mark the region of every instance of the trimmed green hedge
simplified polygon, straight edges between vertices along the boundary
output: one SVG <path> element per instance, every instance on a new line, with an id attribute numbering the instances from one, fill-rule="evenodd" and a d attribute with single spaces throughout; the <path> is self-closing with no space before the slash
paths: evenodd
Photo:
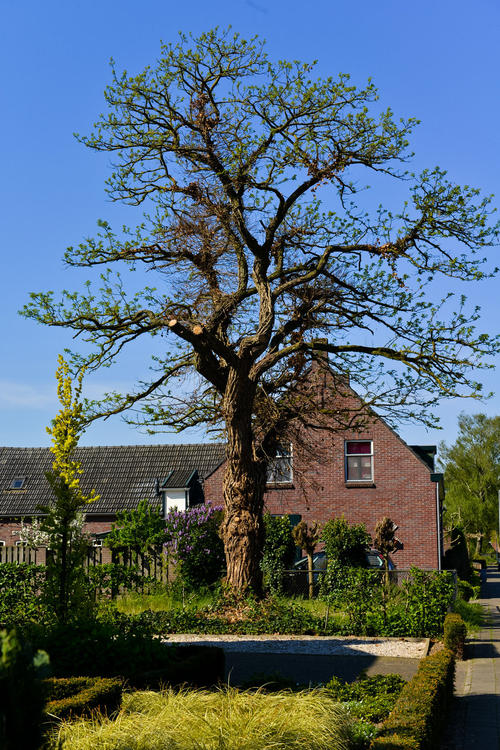
<path id="1" fill-rule="evenodd" d="M 453 696 L 453 687 L 455 662 L 453 653 L 449 649 L 445 649 L 422 660 L 416 674 L 411 681 L 404 686 L 392 712 L 383 724 L 379 735 L 372 743 L 373 750 L 432 750 L 439 746 L 439 736 Z"/>
<path id="2" fill-rule="evenodd" d="M 444 643 L 445 647 L 451 650 L 457 659 L 463 659 L 465 641 L 467 634 L 467 629 L 465 623 L 460 615 L 456 613 L 448 613 L 445 619 L 444 626 Z"/>
<path id="3" fill-rule="evenodd" d="M 91 677 L 72 677 L 70 678 L 51 678 L 43 681 L 47 693 L 48 701 L 45 707 L 46 718 L 51 719 L 55 716 L 59 719 L 67 719 L 73 717 L 90 716 L 93 711 L 97 710 L 105 714 L 109 714 L 119 710 L 122 698 L 122 679 Z"/>

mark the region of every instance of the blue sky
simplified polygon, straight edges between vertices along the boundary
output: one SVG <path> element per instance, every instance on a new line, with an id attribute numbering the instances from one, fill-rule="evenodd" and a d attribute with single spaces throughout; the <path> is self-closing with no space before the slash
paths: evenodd
<path id="1" fill-rule="evenodd" d="M 454 181 L 477 186 L 500 197 L 500 98 L 499 67 L 500 5 L 496 0 L 478 0 L 473 4 L 461 0 L 353 2 L 317 0 L 308 6 L 295 0 L 224 0 L 180 2 L 145 0 L 140 4 L 129 0 L 17 2 L 3 0 L 0 12 L 0 54 L 2 85 L 0 213 L 1 217 L 2 269 L 0 276 L 0 445 L 48 445 L 45 428 L 57 409 L 54 374 L 58 353 L 72 344 L 69 332 L 41 327 L 16 314 L 32 291 L 79 288 L 86 274 L 62 266 L 64 248 L 94 233 L 98 217 L 114 223 L 133 223 L 133 217 L 124 209 L 108 202 L 103 183 L 108 173 L 108 157 L 91 152 L 76 141 L 73 132 L 86 133 L 104 107 L 102 92 L 109 79 L 109 57 L 133 74 L 157 58 L 160 40 L 175 41 L 178 31 L 198 33 L 212 27 L 229 25 L 247 37 L 257 33 L 266 39 L 270 57 L 318 61 L 319 75 L 348 72 L 359 85 L 371 76 L 380 91 L 382 104 L 391 106 L 398 116 L 415 116 L 422 121 L 412 141 L 416 169 L 440 164 Z M 482 375 L 486 390 L 497 391 L 494 398 L 483 404 L 462 400 L 444 404 L 435 411 L 444 429 L 440 431 L 405 425 L 399 432 L 409 443 L 453 442 L 458 412 L 500 414 L 500 399 L 495 371 Z M 169 441 L 194 442 L 201 434 L 144 436 L 117 418 L 91 426 L 81 441 L 85 444 L 127 444 Z M 129 387 L 147 364 L 139 358 L 126 357 L 121 365 L 94 375 L 87 385 L 91 396 L 113 388 Z M 482 305 L 482 329 L 492 334 L 499 331 L 499 281 L 463 287 L 471 303 Z M 491 248 L 491 263 L 499 264 L 497 248 Z"/>

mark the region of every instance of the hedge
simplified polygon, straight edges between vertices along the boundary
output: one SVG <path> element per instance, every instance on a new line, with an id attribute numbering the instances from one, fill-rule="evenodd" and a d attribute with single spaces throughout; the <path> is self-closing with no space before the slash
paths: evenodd
<path id="1" fill-rule="evenodd" d="M 456 613 L 448 613 L 445 619 L 444 626 L 444 643 L 445 647 L 451 650 L 457 659 L 463 659 L 465 641 L 467 633 L 467 628 L 461 616 Z"/>
<path id="2" fill-rule="evenodd" d="M 56 717 L 61 720 L 73 717 L 90 716 L 93 711 L 97 710 L 105 714 L 109 714 L 119 710 L 122 698 L 122 679 L 91 677 L 72 677 L 70 678 L 51 678 L 43 681 L 49 699 L 45 707 L 45 717 L 50 720 Z"/>
<path id="3" fill-rule="evenodd" d="M 372 743 L 373 750 L 432 750 L 439 746 L 439 738 L 453 695 L 453 687 L 455 660 L 451 649 L 443 650 L 422 660 L 415 676 L 404 686 L 392 712 L 382 725 L 379 735 Z"/>
<path id="4" fill-rule="evenodd" d="M 175 657 L 169 665 L 162 668 L 140 671 L 127 675 L 127 685 L 138 690 L 154 690 L 167 686 L 177 686 L 185 684 L 195 688 L 208 688 L 224 681 L 225 673 L 225 657 L 223 648 L 213 646 L 193 645 L 187 645 L 176 648 Z"/>

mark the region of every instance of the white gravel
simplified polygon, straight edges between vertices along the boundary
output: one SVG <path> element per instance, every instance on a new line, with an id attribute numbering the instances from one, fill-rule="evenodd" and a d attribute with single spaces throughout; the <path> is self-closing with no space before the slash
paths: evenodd
<path id="1" fill-rule="evenodd" d="M 345 637 L 328 637 L 301 635 L 233 635 L 173 634 L 167 637 L 168 643 L 186 644 L 193 643 L 211 646 L 218 646 L 229 652 L 264 653 L 287 653 L 294 654 L 358 656 L 364 654 L 371 654 L 379 656 L 420 659 L 427 655 L 430 639 L 406 638 L 374 638 L 349 636 Z"/>

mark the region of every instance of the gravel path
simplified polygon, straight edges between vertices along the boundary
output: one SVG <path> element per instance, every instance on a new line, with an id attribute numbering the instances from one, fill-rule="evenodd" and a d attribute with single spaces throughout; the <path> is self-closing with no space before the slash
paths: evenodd
<path id="1" fill-rule="evenodd" d="M 369 654 L 381 657 L 391 657 L 419 659 L 427 655 L 430 639 L 404 638 L 329 637 L 301 635 L 253 635 L 171 634 L 167 639 L 169 643 L 184 644 L 194 643 L 222 647 L 226 653 L 248 653 L 322 655 L 360 656 L 364 654 Z"/>

